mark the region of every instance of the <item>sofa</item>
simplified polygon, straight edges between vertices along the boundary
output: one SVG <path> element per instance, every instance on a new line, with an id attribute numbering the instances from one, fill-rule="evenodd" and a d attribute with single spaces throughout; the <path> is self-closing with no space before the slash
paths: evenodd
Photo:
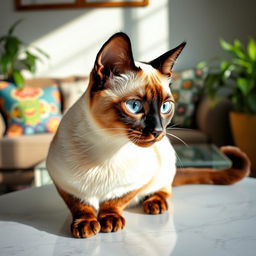
<path id="1" fill-rule="evenodd" d="M 40 133 L 29 135 L 23 135 L 12 137 L 6 136 L 6 117 L 0 113 L 0 184 L 4 184 L 8 189 L 17 188 L 17 186 L 32 184 L 34 175 L 34 166 L 46 158 L 50 143 L 55 133 Z M 196 98 L 193 109 L 189 125 L 184 127 L 179 122 L 171 123 L 168 129 L 168 136 L 172 143 L 213 143 L 219 146 L 223 145 L 232 144 L 232 140 L 229 125 L 228 116 L 231 106 L 229 102 L 221 102 L 213 108 L 209 99 L 200 94 Z M 73 103 L 81 92 L 85 90 L 88 79 L 87 77 L 80 77 L 76 76 L 65 78 L 42 78 L 30 79 L 26 81 L 26 86 L 38 88 L 46 88 L 51 85 L 56 85 L 60 91 L 61 99 L 61 113 L 63 114 Z M 181 79 L 179 74 L 174 80 L 173 85 L 173 92 L 175 95 L 175 84 L 180 83 Z M 187 90 L 188 83 L 185 77 L 185 84 Z M 182 109 L 184 110 L 183 104 Z"/>
<path id="2" fill-rule="evenodd" d="M 1 111 L 0 114 L 0 186 L 1 184 L 0 190 L 8 191 L 29 185 L 33 182 L 34 176 L 34 167 L 39 163 L 46 158 L 50 143 L 54 135 L 54 132 L 38 133 L 30 135 L 11 136 L 6 136 L 7 125 L 7 121 L 3 111 Z M 86 88 L 88 77 L 73 76 L 61 79 L 57 78 L 40 78 L 30 79 L 25 82 L 25 87 L 40 88 L 47 88 L 53 85 L 59 88 L 61 99 L 61 113 L 62 115 L 75 100 Z M 69 87 L 74 89 L 69 91 Z"/>

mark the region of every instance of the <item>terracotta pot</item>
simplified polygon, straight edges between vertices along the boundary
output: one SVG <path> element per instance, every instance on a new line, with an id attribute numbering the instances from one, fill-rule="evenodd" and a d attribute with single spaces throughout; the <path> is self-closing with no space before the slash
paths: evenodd
<path id="1" fill-rule="evenodd" d="M 252 164 L 252 168 L 255 173 L 256 169 L 256 115 L 233 112 L 230 112 L 230 121 L 233 138 L 236 146 L 237 146 L 247 154 L 250 159 Z"/>

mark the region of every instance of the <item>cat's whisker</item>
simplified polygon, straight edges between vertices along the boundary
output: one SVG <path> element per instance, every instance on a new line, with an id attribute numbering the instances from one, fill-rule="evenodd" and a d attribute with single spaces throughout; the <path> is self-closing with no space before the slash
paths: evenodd
<path id="1" fill-rule="evenodd" d="M 134 136 L 130 136 L 129 139 L 133 142 L 135 143 L 139 140 Z"/>
<path id="2" fill-rule="evenodd" d="M 191 130 L 193 129 L 187 128 L 173 127 L 169 128 L 166 128 L 166 130 Z"/>
<path id="3" fill-rule="evenodd" d="M 131 137 L 131 141 L 136 144 L 137 143 L 138 143 L 142 135 L 142 133 L 139 138 L 134 136 Z"/>
<path id="4" fill-rule="evenodd" d="M 131 140 L 135 145 L 137 143 L 137 139 L 136 138 L 132 138 Z"/>
<path id="5" fill-rule="evenodd" d="M 189 147 L 189 145 L 183 140 L 177 136 L 170 133 L 165 133 L 173 137 L 183 143 L 185 146 Z"/>
<path id="6" fill-rule="evenodd" d="M 176 157 L 178 164 L 179 162 L 181 167 L 179 168 L 183 168 L 183 165 L 181 159 L 177 153 L 175 150 L 175 153 Z"/>
<path id="7" fill-rule="evenodd" d="M 132 131 L 133 135 L 137 135 L 141 137 L 142 135 L 142 133 L 138 131 Z"/>
<path id="8" fill-rule="evenodd" d="M 173 124 L 168 126 L 167 129 L 175 127 L 183 129 L 187 129 L 188 128 L 183 128 L 179 127 L 181 126 L 181 123 L 173 123 Z"/>
<path id="9" fill-rule="evenodd" d="M 174 124 L 171 126 L 169 126 L 165 129 L 168 130 L 193 130 L 190 128 L 179 127 L 178 124 Z"/>
<path id="10" fill-rule="evenodd" d="M 166 128 L 167 130 L 172 128 L 178 125 L 176 124 L 171 124 L 173 125 L 169 126 Z"/>

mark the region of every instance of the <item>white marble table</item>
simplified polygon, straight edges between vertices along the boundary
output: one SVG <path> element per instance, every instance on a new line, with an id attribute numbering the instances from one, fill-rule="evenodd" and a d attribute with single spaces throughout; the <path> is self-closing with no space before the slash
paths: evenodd
<path id="1" fill-rule="evenodd" d="M 165 214 L 155 216 L 145 215 L 138 209 L 130 209 L 125 211 L 126 223 L 125 229 L 119 232 L 106 234 L 101 233 L 93 238 L 85 239 L 75 239 L 71 237 L 69 231 L 70 215 L 64 204 L 57 194 L 53 185 L 35 188 L 0 196 L 0 256 L 14 255 L 37 256 L 94 255 L 103 255 L 156 256 L 177 255 L 181 256 L 190 255 L 219 256 L 245 256 L 256 255 L 256 179 L 247 178 L 241 182 L 231 186 L 209 186 L 201 185 L 187 186 L 174 188 L 174 194 L 170 202 L 170 210 Z"/>

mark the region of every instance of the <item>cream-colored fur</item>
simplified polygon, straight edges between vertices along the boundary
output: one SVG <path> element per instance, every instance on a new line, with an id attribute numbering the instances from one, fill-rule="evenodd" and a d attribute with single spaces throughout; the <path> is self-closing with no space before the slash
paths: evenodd
<path id="1" fill-rule="evenodd" d="M 166 137 L 149 147 L 140 147 L 131 142 L 127 137 L 125 132 L 121 129 L 115 128 L 103 129 L 95 122 L 89 107 L 89 90 L 82 96 L 65 115 L 62 120 L 59 128 L 52 142 L 47 159 L 47 168 L 54 182 L 62 189 L 98 209 L 101 202 L 111 199 L 121 197 L 129 192 L 144 186 L 144 189 L 134 198 L 133 203 L 137 203 L 144 197 L 157 191 L 164 188 L 170 192 L 171 188 L 171 184 L 175 174 L 176 169 L 175 165 L 176 161 L 175 152 L 169 141 Z M 165 90 L 169 90 L 166 86 Z"/>

